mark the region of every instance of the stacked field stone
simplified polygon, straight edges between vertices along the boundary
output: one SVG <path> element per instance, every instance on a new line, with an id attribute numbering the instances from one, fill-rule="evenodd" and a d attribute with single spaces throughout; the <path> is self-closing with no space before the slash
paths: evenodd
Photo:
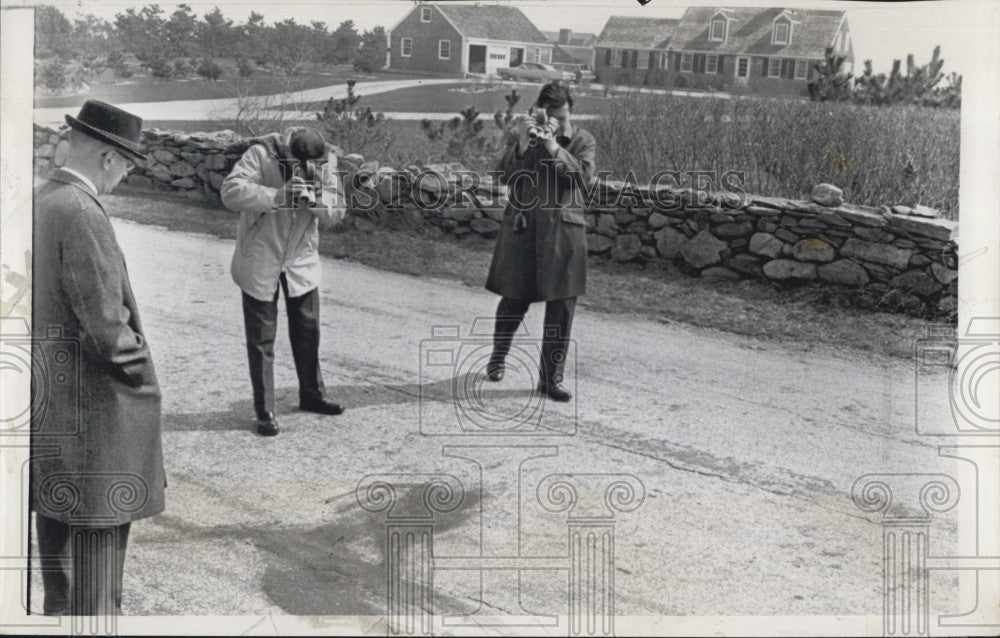
<path id="1" fill-rule="evenodd" d="M 867 291 L 885 307 L 933 315 L 953 314 L 957 304 L 957 225 L 925 207 L 889 206 L 874 208 L 843 203 L 841 190 L 826 184 L 816 186 L 809 201 L 728 193 L 699 193 L 671 186 L 652 189 L 610 180 L 599 183 L 586 213 L 589 253 L 621 262 L 672 261 L 689 274 L 710 280 L 763 279 L 785 285 L 812 282 Z M 458 164 L 433 164 L 395 169 L 353 153 L 338 158 L 356 225 L 367 229 L 376 220 L 395 216 L 414 224 L 430 224 L 451 235 L 493 238 L 498 234 L 506 203 L 506 188 L 485 175 L 474 178 Z M 143 131 L 149 162 L 128 178 L 127 189 L 175 192 L 195 200 L 217 204 L 220 183 L 247 147 L 247 140 L 230 131 L 202 134 L 173 133 L 155 130 Z M 35 126 L 36 169 L 60 164 L 61 132 Z"/>

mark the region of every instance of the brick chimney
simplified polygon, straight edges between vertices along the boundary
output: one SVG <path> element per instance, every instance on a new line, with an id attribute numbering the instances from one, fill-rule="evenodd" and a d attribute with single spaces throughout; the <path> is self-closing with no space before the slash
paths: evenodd
<path id="1" fill-rule="evenodd" d="M 558 43 L 561 45 L 569 45 L 571 36 L 572 32 L 571 29 L 564 29 L 559 29 L 559 34 Z"/>

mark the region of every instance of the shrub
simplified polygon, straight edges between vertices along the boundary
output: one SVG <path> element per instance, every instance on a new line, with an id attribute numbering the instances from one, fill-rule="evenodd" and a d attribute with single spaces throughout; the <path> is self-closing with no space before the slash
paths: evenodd
<path id="1" fill-rule="evenodd" d="M 213 82 L 217 81 L 222 76 L 223 70 L 219 65 L 210 58 L 203 58 L 197 69 L 197 73 L 201 76 Z"/>
<path id="2" fill-rule="evenodd" d="M 342 99 L 330 98 L 325 105 L 323 112 L 317 114 L 317 118 L 329 141 L 339 146 L 347 153 L 359 153 L 364 154 L 374 152 L 379 157 L 386 158 L 392 150 L 393 138 L 383 114 L 373 112 L 370 107 L 361 108 L 358 104 L 362 97 L 354 92 L 355 80 L 347 80 L 347 96 Z"/>
<path id="3" fill-rule="evenodd" d="M 55 58 L 43 67 L 40 77 L 42 83 L 46 87 L 53 90 L 59 90 L 64 89 L 67 85 L 67 68 L 61 59 Z"/>

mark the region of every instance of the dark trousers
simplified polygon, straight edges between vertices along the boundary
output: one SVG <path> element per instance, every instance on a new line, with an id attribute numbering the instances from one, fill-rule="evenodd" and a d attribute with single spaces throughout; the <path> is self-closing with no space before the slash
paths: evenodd
<path id="1" fill-rule="evenodd" d="M 545 384 L 562 382 L 576 300 L 575 298 L 547 300 L 543 328 L 543 339 L 539 365 L 540 379 Z M 492 360 L 501 363 L 509 352 L 513 338 L 531 303 L 527 301 L 502 297 L 497 307 Z"/>
<path id="2" fill-rule="evenodd" d="M 286 277 L 283 273 L 280 278 L 280 287 L 284 294 L 292 352 L 298 378 L 300 402 L 305 402 L 322 399 L 325 394 L 319 363 L 319 319 L 320 303 L 318 288 L 298 297 L 289 297 Z M 249 368 L 254 401 L 254 408 L 258 416 L 274 411 L 274 344 L 277 327 L 277 303 L 279 292 L 276 288 L 272 301 L 260 301 L 244 293 L 242 297 Z"/>
<path id="3" fill-rule="evenodd" d="M 120 612 L 123 568 L 131 523 L 103 528 L 74 526 L 36 513 L 36 526 L 44 592 L 43 613 L 47 615 L 111 615 Z"/>

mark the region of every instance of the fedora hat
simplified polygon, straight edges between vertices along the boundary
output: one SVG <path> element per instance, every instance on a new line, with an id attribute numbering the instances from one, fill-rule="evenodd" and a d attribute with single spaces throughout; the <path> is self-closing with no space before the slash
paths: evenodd
<path id="1" fill-rule="evenodd" d="M 129 155 L 145 162 L 147 158 L 141 151 L 141 142 L 142 119 L 137 116 L 109 104 L 94 100 L 89 100 L 82 106 L 77 118 L 66 114 L 65 119 L 69 126 L 87 135 L 124 151 Z"/>

